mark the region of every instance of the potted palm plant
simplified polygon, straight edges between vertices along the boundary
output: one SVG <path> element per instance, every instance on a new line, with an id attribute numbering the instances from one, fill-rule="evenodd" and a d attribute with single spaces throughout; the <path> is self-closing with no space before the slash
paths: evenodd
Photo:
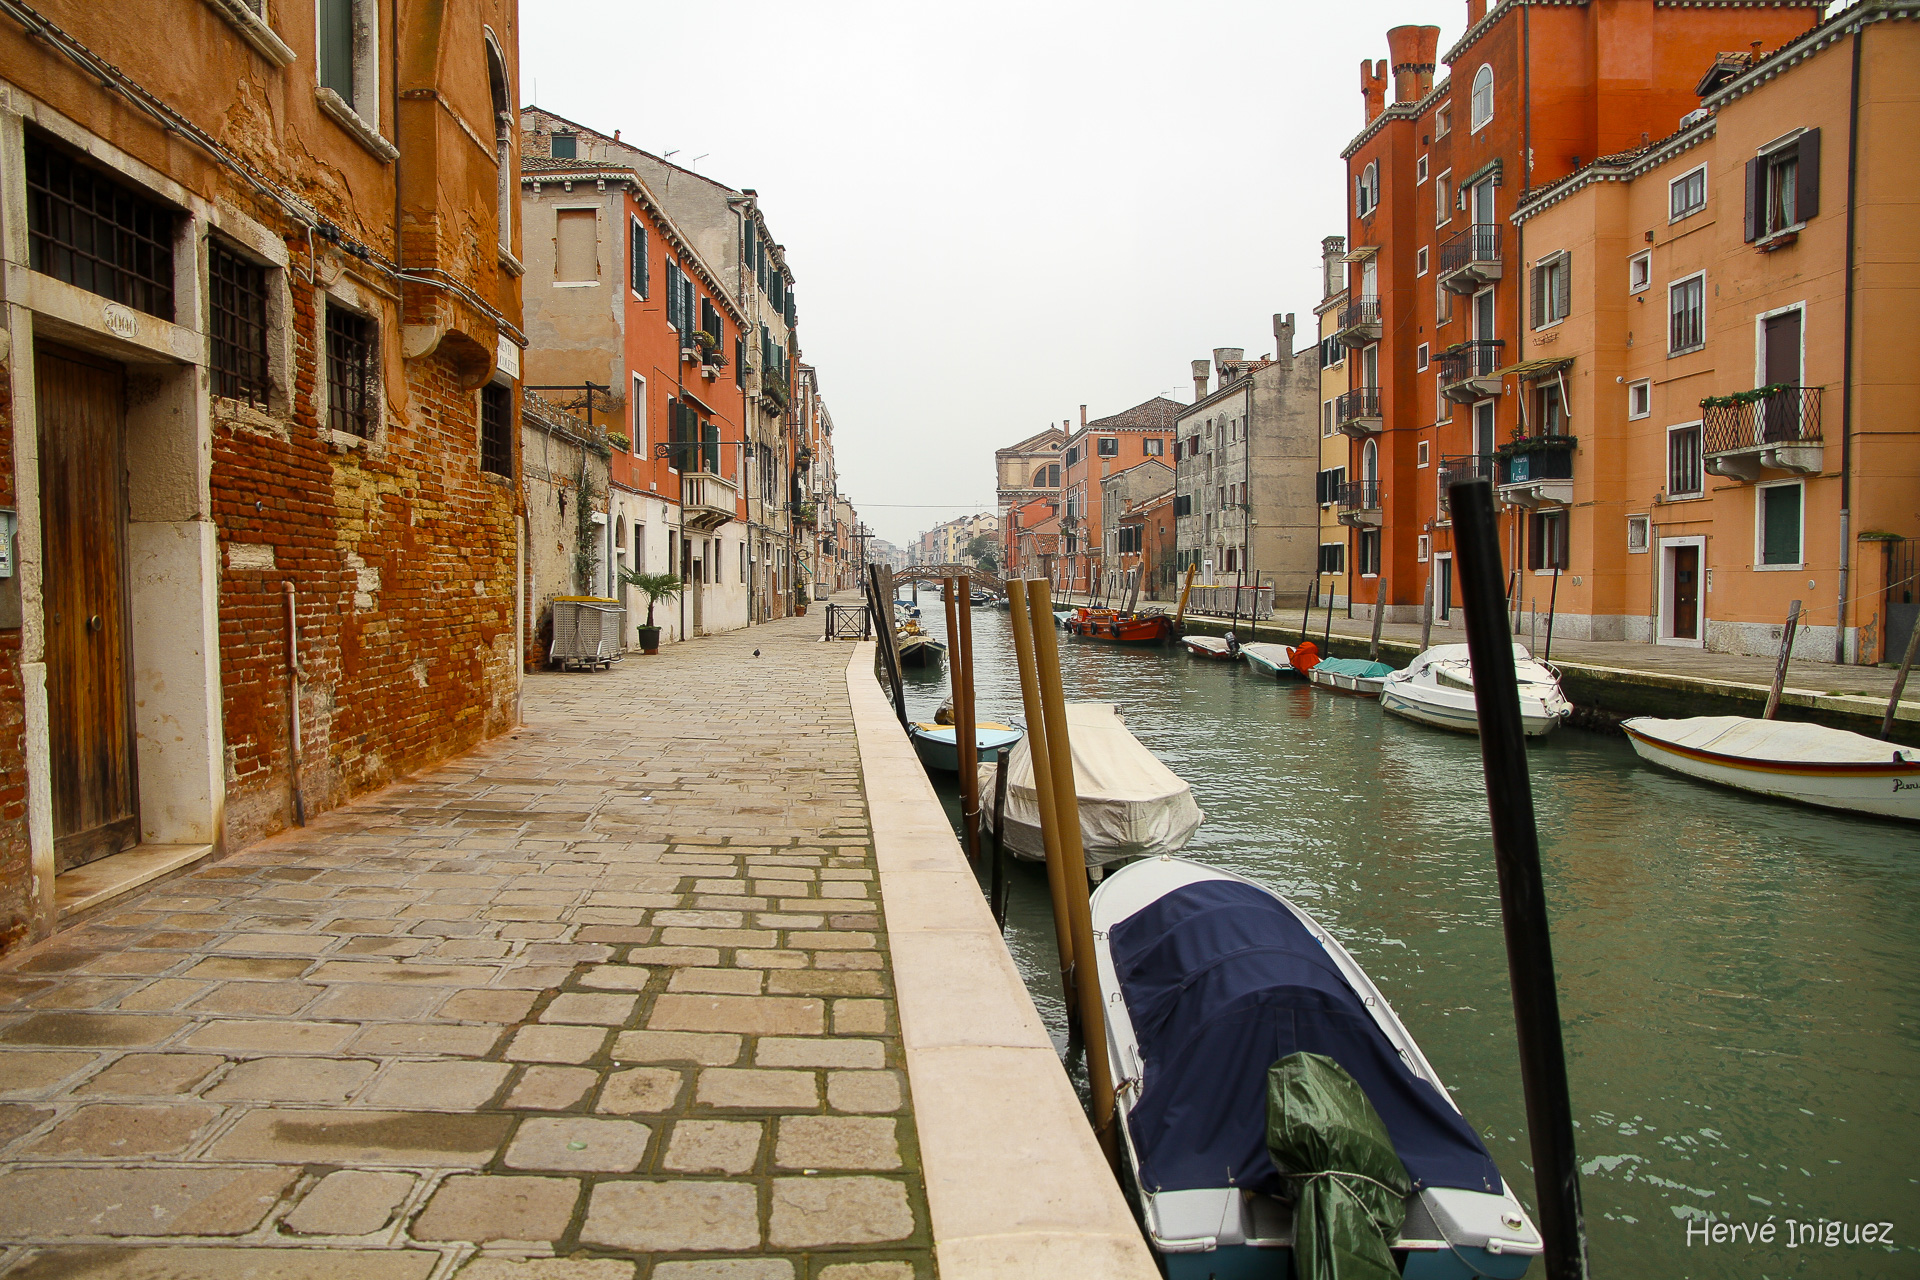
<path id="1" fill-rule="evenodd" d="M 624 569 L 621 574 L 622 581 L 644 593 L 648 599 L 646 623 L 637 627 L 638 639 L 644 654 L 658 654 L 660 631 L 654 621 L 654 608 L 657 603 L 677 596 L 684 588 L 683 581 L 673 574 L 656 574 Z"/>

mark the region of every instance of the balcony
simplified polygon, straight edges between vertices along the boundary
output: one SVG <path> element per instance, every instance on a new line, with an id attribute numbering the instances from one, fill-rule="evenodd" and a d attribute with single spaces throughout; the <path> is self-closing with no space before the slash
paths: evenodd
<path id="1" fill-rule="evenodd" d="M 1815 475 L 1822 470 L 1824 453 L 1821 423 L 1822 387 L 1777 386 L 1725 397 L 1711 397 L 1701 402 L 1703 413 L 1702 440 L 1705 469 L 1712 474 L 1747 483 L 1758 481 L 1763 468 Z"/>
<path id="2" fill-rule="evenodd" d="M 1523 439 L 1504 446 L 1497 456 L 1500 475 L 1498 489 L 1501 500 L 1510 505 L 1528 508 L 1570 505 L 1573 499 L 1573 461 L 1577 440 L 1569 436 L 1546 436 Z"/>
<path id="3" fill-rule="evenodd" d="M 1498 374 L 1503 359 L 1504 341 L 1483 339 L 1458 344 L 1441 352 L 1437 358 L 1442 394 L 1450 401 L 1467 404 L 1499 395 L 1504 381 Z"/>
<path id="4" fill-rule="evenodd" d="M 1441 458 L 1438 469 L 1438 507 L 1443 514 L 1450 511 L 1450 486 L 1457 482 L 1476 479 L 1496 480 L 1496 455 L 1492 454 L 1445 456 Z"/>
<path id="5" fill-rule="evenodd" d="M 682 512 L 686 529 L 709 532 L 734 519 L 736 515 L 738 490 L 732 482 L 720 476 L 705 472 L 692 472 L 683 475 L 681 489 Z"/>
<path id="6" fill-rule="evenodd" d="M 1359 528 L 1378 528 L 1382 523 L 1382 513 L 1380 507 L 1380 486 L 1377 480 L 1344 483 L 1337 488 L 1338 520 L 1343 525 Z"/>
<path id="7" fill-rule="evenodd" d="M 1440 248 L 1438 282 L 1441 287 L 1457 294 L 1471 294 L 1502 277 L 1502 227 L 1498 224 L 1476 224 L 1446 240 Z"/>
<path id="8" fill-rule="evenodd" d="M 1381 336 L 1381 304 L 1378 296 L 1363 296 L 1349 303 L 1341 309 L 1335 339 L 1349 349 L 1358 349 L 1379 341 Z"/>
<path id="9" fill-rule="evenodd" d="M 1336 429 L 1355 439 L 1363 439 L 1378 433 L 1383 429 L 1380 388 L 1376 387 L 1363 387 L 1336 397 L 1334 413 Z"/>

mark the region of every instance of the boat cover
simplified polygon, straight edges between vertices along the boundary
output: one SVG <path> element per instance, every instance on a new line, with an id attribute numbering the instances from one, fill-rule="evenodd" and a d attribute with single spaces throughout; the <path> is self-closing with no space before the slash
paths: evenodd
<path id="1" fill-rule="evenodd" d="M 1268 1075 L 1266 1143 L 1273 1162 L 1291 1176 L 1296 1195 L 1293 1269 L 1300 1280 L 1396 1280 L 1400 1273 L 1389 1247 L 1405 1226 L 1408 1175 L 1377 1112 L 1352 1075 L 1327 1056 L 1297 1052 L 1273 1064 Z"/>
<path id="2" fill-rule="evenodd" d="M 1920 762 L 1920 750 L 1899 747 L 1861 734 L 1810 723 L 1774 721 L 1744 717 L 1702 717 L 1679 719 L 1640 717 L 1625 721 L 1626 726 L 1650 739 L 1678 747 L 1759 761 L 1804 764 L 1888 764 L 1901 761 Z"/>
<path id="3" fill-rule="evenodd" d="M 1451 1187 L 1499 1195 L 1503 1185 L 1493 1161 L 1471 1126 L 1433 1086 L 1412 1072 L 1305 924 L 1275 897 L 1254 885 L 1208 879 L 1170 892 L 1110 929 L 1110 949 L 1144 1064 L 1143 1092 L 1127 1120 L 1139 1159 L 1141 1186 L 1156 1192 L 1233 1186 L 1277 1195 L 1283 1185 L 1265 1146 L 1268 1067 L 1297 1051 L 1329 1056 L 1357 1080 L 1379 1114 L 1416 1187 Z"/>
<path id="4" fill-rule="evenodd" d="M 1103 859 L 1154 855 L 1181 849 L 1204 818 L 1187 783 L 1150 752 L 1125 727 L 1113 703 L 1067 703 L 1066 712 L 1084 845 L 1089 855 Z M 1040 818 L 1029 736 L 1013 748 L 1008 765 L 1006 808 L 1008 846 L 1023 855 L 1037 857 L 1044 853 L 1037 843 Z M 1034 848 L 1022 846 L 1023 831 L 1034 833 Z"/>
<path id="5" fill-rule="evenodd" d="M 1347 676 L 1359 679 L 1379 678 L 1392 673 L 1394 669 L 1389 664 L 1359 659 L 1328 658 L 1321 661 L 1315 669 L 1323 673 Z"/>

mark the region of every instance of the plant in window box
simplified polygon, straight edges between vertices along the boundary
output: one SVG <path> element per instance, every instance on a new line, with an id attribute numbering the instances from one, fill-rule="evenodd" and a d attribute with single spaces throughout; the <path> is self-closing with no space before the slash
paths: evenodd
<path id="1" fill-rule="evenodd" d="M 660 632 L 654 621 L 654 609 L 657 604 L 676 596 L 685 588 L 683 581 L 673 574 L 653 574 L 635 570 L 623 570 L 620 575 L 622 582 L 644 593 L 648 598 L 647 621 L 637 628 L 637 637 L 644 654 L 658 654 Z"/>
<path id="2" fill-rule="evenodd" d="M 1775 383 L 1751 390 L 1732 393 L 1726 396 L 1711 396 L 1703 398 L 1699 403 L 1703 409 L 1732 408 L 1756 404 L 1773 397 L 1796 389 L 1793 384 Z"/>
<path id="3" fill-rule="evenodd" d="M 631 442 L 628 436 L 621 432 L 614 430 L 609 430 L 606 434 L 607 443 L 615 450 L 623 452 L 629 451 L 631 447 Z"/>
<path id="4" fill-rule="evenodd" d="M 1571 477 L 1571 456 L 1577 444 L 1577 438 L 1566 435 L 1523 436 L 1516 433 L 1516 437 L 1497 449 L 1496 454 L 1506 484 L 1548 479 L 1566 479 Z"/>

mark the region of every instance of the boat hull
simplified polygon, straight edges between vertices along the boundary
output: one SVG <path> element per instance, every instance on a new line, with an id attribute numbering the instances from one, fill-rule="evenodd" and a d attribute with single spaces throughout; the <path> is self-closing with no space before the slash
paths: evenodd
<path id="1" fill-rule="evenodd" d="M 1090 639 L 1132 644 L 1159 644 L 1172 637 L 1172 620 L 1163 614 L 1132 615 L 1110 610 L 1083 609 L 1068 618 L 1066 628 L 1071 634 Z"/>
<path id="2" fill-rule="evenodd" d="M 916 752 L 925 767 L 931 771 L 957 773 L 959 769 L 957 733 L 951 725 L 930 726 L 917 724 L 908 731 Z M 995 753 L 1017 744 L 1024 735 L 1020 730 L 996 724 L 983 724 L 976 727 L 975 733 L 977 754 L 980 760 L 991 761 Z"/>
<path id="3" fill-rule="evenodd" d="M 1477 735 L 1479 730 L 1476 707 L 1470 693 L 1464 705 L 1450 699 L 1442 700 L 1408 691 L 1405 686 L 1387 682 L 1383 679 L 1378 697 L 1383 711 L 1430 726 L 1457 732 Z M 1531 737 L 1546 736 L 1561 724 L 1561 717 L 1538 711 L 1530 712 L 1523 701 L 1521 721 L 1524 735 Z"/>
<path id="4" fill-rule="evenodd" d="M 1228 648 L 1224 640 L 1216 637 L 1190 636 L 1183 636 L 1180 640 L 1181 645 L 1192 655 L 1199 658 L 1218 661 L 1234 661 L 1235 653 Z"/>
<path id="5" fill-rule="evenodd" d="M 1262 643 L 1252 643 L 1241 647 L 1240 652 L 1252 669 L 1261 674 L 1285 680 L 1300 678 L 1305 674 L 1292 664 L 1293 652 L 1290 646 Z"/>
<path id="6" fill-rule="evenodd" d="M 1384 677 L 1357 677 L 1331 671 L 1322 672 L 1318 667 L 1308 671 L 1308 679 L 1316 686 L 1334 691 L 1370 698 L 1380 698 Z"/>
<path id="7" fill-rule="evenodd" d="M 1651 764 L 1710 783 L 1812 806 L 1920 822 L 1920 763 L 1849 765 L 1754 760 L 1667 743 L 1634 729 L 1630 722 L 1623 726 L 1636 753 Z"/>

